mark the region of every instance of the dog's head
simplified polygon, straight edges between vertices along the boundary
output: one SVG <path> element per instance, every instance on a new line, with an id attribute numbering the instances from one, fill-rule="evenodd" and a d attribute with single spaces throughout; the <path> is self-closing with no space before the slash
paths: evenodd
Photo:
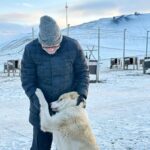
<path id="1" fill-rule="evenodd" d="M 66 93 L 60 96 L 57 101 L 51 103 L 51 107 L 53 111 L 60 111 L 70 107 L 76 106 L 78 97 L 79 97 L 79 94 L 76 92 L 70 92 Z"/>

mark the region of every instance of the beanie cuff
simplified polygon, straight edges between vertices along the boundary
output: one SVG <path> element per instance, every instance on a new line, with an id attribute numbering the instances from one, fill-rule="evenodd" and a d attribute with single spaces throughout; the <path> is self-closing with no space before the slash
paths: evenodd
<path id="1" fill-rule="evenodd" d="M 58 45 L 62 42 L 63 36 L 61 34 L 59 37 L 56 41 L 53 41 L 51 42 L 47 40 L 42 40 L 41 35 L 40 37 L 40 33 L 38 36 L 38 40 L 40 44 L 49 46 Z"/>

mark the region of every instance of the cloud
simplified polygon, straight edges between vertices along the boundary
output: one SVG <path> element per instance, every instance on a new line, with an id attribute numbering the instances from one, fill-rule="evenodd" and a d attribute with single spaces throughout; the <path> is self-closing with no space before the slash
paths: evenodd
<path id="1" fill-rule="evenodd" d="M 85 22 L 87 22 L 101 18 L 103 18 L 117 16 L 124 14 L 133 14 L 134 12 L 138 12 L 143 13 L 150 12 L 150 1 L 146 0 L 124 0 L 96 0 L 90 1 L 92 0 L 83 0 L 79 2 L 71 5 L 71 2 L 68 6 L 68 18 L 69 22 L 71 25 L 78 24 Z M 65 19 L 65 9 L 60 9 L 59 13 L 61 17 Z M 65 22 L 64 23 L 65 25 Z"/>
<path id="2" fill-rule="evenodd" d="M 150 4 L 150 1 L 146 0 L 132 0 L 132 3 L 131 0 L 123 0 L 118 6 L 119 9 L 122 14 L 127 13 L 131 13 L 137 11 L 142 13 L 143 12 L 150 12 L 150 6 L 149 8 Z"/>
<path id="3" fill-rule="evenodd" d="M 29 8 L 33 7 L 34 6 L 29 3 L 24 3 L 26 2 L 22 3 L 22 5 Z"/>
<path id="4" fill-rule="evenodd" d="M 81 2 L 77 4 L 77 3 L 73 5 L 68 5 L 68 16 L 69 24 L 74 25 L 80 24 L 86 22 L 87 22 L 101 18 L 115 16 L 120 14 L 119 9 L 118 11 L 117 3 L 115 3 L 110 0 L 104 1 L 105 0 L 90 1 L 88 2 L 83 0 L 81 4 Z M 64 25 L 65 23 L 65 9 L 61 9 L 59 12 L 60 16 L 64 19 Z"/>
<path id="5" fill-rule="evenodd" d="M 75 15 L 80 17 L 80 16 L 84 17 L 97 16 L 96 19 L 99 15 L 99 18 L 104 17 L 110 17 L 110 16 L 126 14 L 130 13 L 134 13 L 135 11 L 143 13 L 146 12 L 150 12 L 150 1 L 148 0 L 120 0 L 92 0 L 94 1 L 83 0 L 83 1 L 75 5 L 69 6 L 69 10 L 70 14 Z M 113 14 L 110 13 L 114 12 L 113 13 Z"/>
<path id="6" fill-rule="evenodd" d="M 43 14 L 44 16 L 44 13 L 39 11 L 38 12 L 22 13 L 13 13 L 1 14 L 0 17 L 1 22 L 4 22 L 15 23 L 27 25 L 31 25 L 39 23 L 39 19 Z"/>
<path id="7" fill-rule="evenodd" d="M 87 22 L 101 18 L 107 17 L 111 17 L 120 15 L 125 14 L 130 14 L 136 12 L 142 13 L 146 12 L 150 12 L 150 1 L 148 0 L 120 0 L 92 0 L 94 1 L 88 0 L 72 0 L 68 2 L 68 16 L 69 24 L 74 25 L 80 24 L 86 22 Z M 10 7 L 8 3 L 6 11 L 3 11 L 3 15 L 1 12 L 0 17 L 0 21 L 6 22 L 10 22 L 22 24 L 34 24 L 39 23 L 39 18 L 43 15 L 49 15 L 53 17 L 58 23 L 61 27 L 65 27 L 66 25 L 65 1 L 63 6 L 63 2 L 50 2 L 50 4 L 46 3 L 45 2 L 43 6 L 39 0 L 36 4 L 37 5 L 30 4 L 30 2 L 26 2 L 22 3 L 20 2 L 16 4 L 16 2 L 14 7 L 13 8 L 11 4 Z M 15 10 L 17 11 L 15 12 L 11 12 Z M 23 13 L 18 13 L 18 12 L 22 12 Z"/>
<path id="8" fill-rule="evenodd" d="M 94 16 L 97 12 L 98 14 L 100 13 L 104 13 L 108 12 L 108 14 L 110 10 L 117 9 L 117 3 L 114 2 L 110 0 L 106 1 L 102 0 L 104 1 L 94 1 L 90 2 L 92 1 L 86 3 L 82 3 L 82 4 L 71 7 L 71 10 L 69 10 L 76 13 L 78 12 L 82 12 L 82 14 L 84 14 L 89 15 L 89 16 L 94 14 Z"/>

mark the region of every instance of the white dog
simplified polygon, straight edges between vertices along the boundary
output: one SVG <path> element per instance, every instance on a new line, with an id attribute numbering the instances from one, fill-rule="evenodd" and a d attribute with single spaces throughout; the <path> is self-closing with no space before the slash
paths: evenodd
<path id="1" fill-rule="evenodd" d="M 87 114 L 84 108 L 83 109 L 81 105 L 80 106 L 76 106 L 79 95 L 75 92 L 71 92 L 61 95 L 57 101 L 51 103 L 51 107 L 53 111 L 57 111 L 57 112 L 54 116 L 50 116 L 48 108 L 48 105 L 42 92 L 39 88 L 36 91 L 36 95 L 38 96 L 40 104 L 40 120 L 41 130 L 45 132 L 52 132 L 53 134 L 54 140 L 57 150 L 99 150 L 97 143 L 96 145 L 96 140 L 92 132 L 89 122 Z"/>

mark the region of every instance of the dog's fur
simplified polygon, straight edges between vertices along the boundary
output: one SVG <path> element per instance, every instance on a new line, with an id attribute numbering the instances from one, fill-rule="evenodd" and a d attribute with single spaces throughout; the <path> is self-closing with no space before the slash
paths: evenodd
<path id="1" fill-rule="evenodd" d="M 79 95 L 75 92 L 71 92 L 61 95 L 58 100 L 50 104 L 53 111 L 57 111 L 57 112 L 54 116 L 50 116 L 48 108 L 48 105 L 42 92 L 39 88 L 36 91 L 36 95 L 38 96 L 40 105 L 40 120 L 41 130 L 45 132 L 53 132 L 54 142 L 57 148 L 57 150 L 99 150 L 97 143 L 96 145 L 96 140 L 92 132 L 89 122 L 87 114 L 84 108 L 83 109 L 81 105 L 80 106 L 76 106 L 77 100 Z"/>

